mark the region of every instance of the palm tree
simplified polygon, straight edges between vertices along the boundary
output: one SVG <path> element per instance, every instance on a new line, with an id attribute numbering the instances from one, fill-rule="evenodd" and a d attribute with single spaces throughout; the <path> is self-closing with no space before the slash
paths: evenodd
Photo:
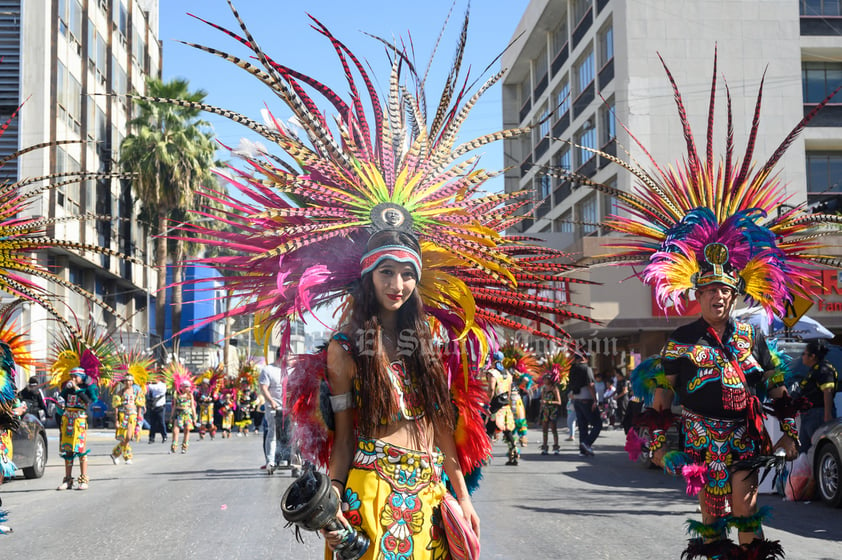
<path id="1" fill-rule="evenodd" d="M 157 238 L 155 265 L 158 271 L 156 307 L 156 330 L 162 340 L 165 326 L 166 284 L 166 266 L 169 255 L 167 239 L 162 235 L 168 232 L 170 220 L 175 216 L 184 215 L 198 206 L 197 187 L 212 180 L 211 170 L 215 164 L 214 157 L 215 149 L 210 132 L 205 129 L 208 123 L 198 118 L 200 113 L 198 109 L 142 99 L 134 99 L 140 113 L 129 123 L 135 132 L 125 138 L 120 148 L 120 158 L 123 169 L 134 173 L 133 187 L 147 214 L 154 217 L 152 221 L 153 232 L 163 236 Z M 156 79 L 148 79 L 147 84 L 147 97 L 175 99 L 201 103 L 207 94 L 201 90 L 190 92 L 187 80 L 175 79 L 166 83 Z M 175 242 L 173 280 L 173 334 L 180 330 L 182 296 L 180 284 L 183 278 L 184 242 L 178 238 Z"/>

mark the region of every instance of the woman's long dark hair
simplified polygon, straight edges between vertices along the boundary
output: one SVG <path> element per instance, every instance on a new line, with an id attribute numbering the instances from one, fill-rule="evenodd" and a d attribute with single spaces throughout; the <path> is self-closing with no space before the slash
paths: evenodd
<path id="1" fill-rule="evenodd" d="M 355 360 L 357 368 L 355 385 L 359 401 L 364 404 L 357 409 L 358 427 L 362 434 L 370 435 L 383 426 L 382 419 L 390 421 L 401 413 L 394 398 L 388 371 L 389 359 L 382 345 L 382 327 L 379 316 L 380 305 L 376 297 L 371 272 L 363 276 L 358 287 L 354 292 L 350 315 L 346 327 L 342 329 L 356 344 Z M 411 332 L 413 347 L 401 346 L 412 353 L 401 357 L 413 381 L 416 393 L 410 401 L 422 407 L 427 418 L 446 429 L 453 429 L 455 421 L 446 374 L 434 343 L 417 287 L 397 313 L 397 334 Z M 367 250 L 386 245 L 399 245 L 408 247 L 420 253 L 418 242 L 412 235 L 402 232 L 387 230 L 374 234 L 369 241 Z"/>

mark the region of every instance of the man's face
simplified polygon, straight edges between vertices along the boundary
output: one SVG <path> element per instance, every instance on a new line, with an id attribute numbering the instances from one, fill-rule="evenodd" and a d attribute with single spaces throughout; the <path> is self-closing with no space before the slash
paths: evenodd
<path id="1" fill-rule="evenodd" d="M 735 297 L 735 290 L 727 285 L 717 283 L 705 287 L 697 291 L 697 299 L 700 304 L 702 316 L 709 324 L 714 324 L 721 323 L 727 320 L 731 311 Z"/>

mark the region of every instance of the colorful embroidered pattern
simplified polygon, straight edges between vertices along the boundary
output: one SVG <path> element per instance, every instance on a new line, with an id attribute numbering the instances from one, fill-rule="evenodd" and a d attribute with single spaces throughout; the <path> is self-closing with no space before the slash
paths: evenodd
<path id="1" fill-rule="evenodd" d="M 748 394 L 741 378 L 763 370 L 751 352 L 753 337 L 753 327 L 746 323 L 735 322 L 733 335 L 725 342 L 726 350 L 715 346 L 679 343 L 673 340 L 668 341 L 663 351 L 663 360 L 688 359 L 696 366 L 697 372 L 687 385 L 687 392 L 692 394 L 708 383 L 721 382 L 723 391 L 723 405 L 730 410 L 742 410 L 746 407 Z M 736 369 L 738 363 L 742 373 Z"/>
<path id="2" fill-rule="evenodd" d="M 711 514 L 720 517 L 726 514 L 726 498 L 731 492 L 729 466 L 736 460 L 741 460 L 755 455 L 755 443 L 747 436 L 745 420 L 724 420 L 708 418 L 697 415 L 685 409 L 682 418 L 685 434 L 685 452 L 697 463 L 704 463 L 708 468 L 705 501 Z"/>
<path id="3" fill-rule="evenodd" d="M 366 532 L 373 543 L 364 558 L 382 558 L 392 560 L 410 560 L 417 557 L 449 558 L 443 532 L 433 523 L 445 488 L 439 481 L 444 457 L 438 452 L 433 453 L 433 467 L 431 469 L 429 457 L 424 453 L 392 445 L 379 440 L 359 439 L 355 456 L 343 497 L 343 514 L 352 526 Z M 372 501 L 363 505 L 359 495 L 372 496 Z M 433 468 L 437 471 L 437 476 L 433 476 Z"/>

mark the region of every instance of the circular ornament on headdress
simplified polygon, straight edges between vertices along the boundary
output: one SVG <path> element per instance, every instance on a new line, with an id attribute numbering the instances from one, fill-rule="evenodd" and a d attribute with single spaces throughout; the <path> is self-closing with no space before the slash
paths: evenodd
<path id="1" fill-rule="evenodd" d="M 705 260 L 710 264 L 715 266 L 719 265 L 723 265 L 727 263 L 729 259 L 729 250 L 724 244 L 717 242 L 707 243 L 704 249 Z"/>
<path id="2" fill-rule="evenodd" d="M 376 205 L 370 212 L 370 216 L 373 227 L 377 231 L 390 229 L 411 232 L 413 223 L 412 217 L 406 209 L 398 204 L 389 202 L 385 202 Z"/>

